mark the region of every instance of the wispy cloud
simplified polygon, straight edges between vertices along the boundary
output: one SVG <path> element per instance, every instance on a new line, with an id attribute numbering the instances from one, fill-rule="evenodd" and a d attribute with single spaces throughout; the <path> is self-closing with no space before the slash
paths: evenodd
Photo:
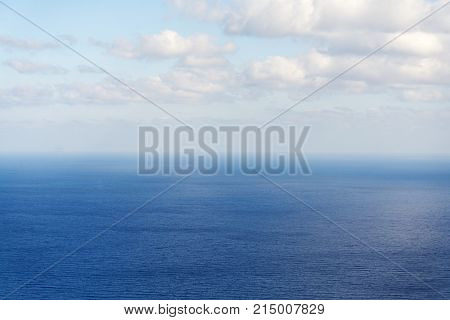
<path id="1" fill-rule="evenodd" d="M 0 46 L 10 48 L 28 50 L 40 50 L 51 49 L 59 47 L 57 43 L 50 41 L 40 41 L 28 39 L 23 39 L 0 35 Z"/>
<path id="2" fill-rule="evenodd" d="M 65 74 L 69 71 L 63 67 L 55 65 L 35 62 L 31 61 L 15 59 L 13 60 L 8 60 L 4 62 L 4 65 L 10 67 L 20 73 L 25 74 L 51 74 L 56 75 Z"/>
<path id="3" fill-rule="evenodd" d="M 30 51 L 38 51 L 54 49 L 60 49 L 62 46 L 55 41 L 51 40 L 46 41 L 33 39 L 26 39 L 4 35 L 0 35 L 0 47 L 11 49 Z M 68 34 L 58 34 L 58 38 L 70 45 L 74 45 L 79 41 L 75 36 Z"/>
<path id="4" fill-rule="evenodd" d="M 96 73 L 101 74 L 104 72 L 102 71 L 96 67 L 89 65 L 79 65 L 78 64 L 77 69 L 80 73 Z"/>

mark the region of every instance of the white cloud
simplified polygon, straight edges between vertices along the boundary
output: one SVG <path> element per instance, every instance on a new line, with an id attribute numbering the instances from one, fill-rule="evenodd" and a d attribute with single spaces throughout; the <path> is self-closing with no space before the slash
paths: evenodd
<path id="1" fill-rule="evenodd" d="M 247 71 L 247 78 L 253 83 L 266 83 L 273 87 L 283 87 L 293 85 L 299 86 L 305 81 L 305 69 L 298 60 L 279 56 L 273 56 L 261 61 L 256 61 L 250 64 Z"/>
<path id="2" fill-rule="evenodd" d="M 61 48 L 61 45 L 55 41 L 46 41 L 31 39 L 23 39 L 2 35 L 0 35 L 0 47 L 15 49 L 27 50 L 32 51 L 37 51 L 50 49 Z M 72 35 L 66 34 L 60 34 L 62 35 L 57 35 L 59 39 L 63 40 L 70 45 L 74 45 L 77 41 L 76 37 Z"/>
<path id="3" fill-rule="evenodd" d="M 25 60 L 13 59 L 15 60 L 9 60 L 4 62 L 4 65 L 8 66 L 20 73 L 27 74 L 65 74 L 69 71 L 62 67 L 50 64 L 39 63 Z"/>
<path id="4" fill-rule="evenodd" d="M 381 54 L 372 57 L 352 70 L 336 82 L 339 87 L 348 89 L 353 92 L 362 92 L 368 90 L 377 90 L 381 87 L 388 89 L 404 91 L 404 86 L 434 85 L 439 87 L 450 85 L 450 61 L 437 57 L 417 57 L 389 56 Z M 352 55 L 334 55 L 312 50 L 305 54 L 294 57 L 273 56 L 260 61 L 253 61 L 245 71 L 245 76 L 247 83 L 253 86 L 260 86 L 274 90 L 282 89 L 297 90 L 303 87 L 316 88 L 359 60 L 362 56 Z M 433 97 L 437 97 L 437 92 L 442 88 L 434 89 Z M 409 93 L 405 95 L 412 98 L 413 94 Z M 434 100 L 428 96 L 427 100 Z"/>
<path id="5" fill-rule="evenodd" d="M 236 91 L 236 87 L 239 86 L 238 74 L 232 69 L 228 67 L 203 67 L 197 68 L 180 65 L 175 67 L 168 71 L 160 74 L 134 79 L 126 79 L 127 83 L 149 98 L 160 103 L 176 103 L 181 105 L 186 104 L 207 103 L 211 104 L 218 100 L 220 101 L 232 99 Z M 56 87 L 57 93 L 57 99 L 60 103 L 81 104 L 99 104 L 148 103 L 123 86 L 111 80 L 107 80 L 99 82 L 87 84 L 74 84 L 60 85 Z"/>
<path id="6" fill-rule="evenodd" d="M 267 90 L 297 90 L 303 87 L 314 88 L 322 84 L 389 40 L 408 27 L 422 18 L 433 9 L 441 5 L 444 1 L 408 0 L 391 1 L 387 0 L 351 0 L 347 1 L 329 0 L 248 0 L 225 2 L 214 2 L 203 0 L 186 1 L 180 0 L 172 0 L 172 4 L 181 11 L 198 18 L 219 23 L 228 34 L 245 35 L 257 37 L 293 37 L 310 45 L 310 51 L 306 54 L 291 57 L 273 56 L 250 62 L 243 72 L 244 83 L 255 88 L 259 86 Z M 436 88 L 433 95 L 420 93 L 421 98 L 416 99 L 412 93 L 399 88 L 414 85 L 434 85 L 438 86 L 450 84 L 450 61 L 448 55 L 450 48 L 450 37 L 447 32 L 450 27 L 450 7 L 443 10 L 419 26 L 399 38 L 346 75 L 335 84 L 354 92 L 363 92 L 369 90 L 378 90 L 382 87 L 400 91 L 403 97 L 419 100 L 432 100 L 441 95 L 442 87 Z"/>
<path id="7" fill-rule="evenodd" d="M 202 19 L 213 20 L 222 25 L 223 29 L 230 34 L 255 36 L 260 37 L 284 37 L 288 36 L 299 38 L 306 37 L 311 40 L 322 49 L 335 52 L 360 53 L 367 53 L 383 44 L 405 29 L 418 21 L 433 9 L 440 5 L 443 1 L 432 2 L 424 0 L 400 0 L 396 1 L 382 0 L 351 0 L 347 1 L 333 0 L 252 0 L 231 1 L 220 5 L 203 0 L 191 1 L 176 0 L 172 2 L 175 7 L 189 14 Z M 393 53 L 421 55 L 438 54 L 448 51 L 450 47 L 448 32 L 450 25 L 450 10 L 446 8 L 413 30 L 398 39 L 384 50 Z"/>
<path id="8" fill-rule="evenodd" d="M 225 58 L 221 56 L 195 56 L 189 55 L 180 59 L 180 65 L 184 66 L 195 67 L 206 67 L 223 66 L 228 64 L 228 60 Z"/>
<path id="9" fill-rule="evenodd" d="M 405 28 L 422 18 L 435 6 L 439 5 L 442 1 L 433 3 L 425 0 L 400 0 L 396 1 L 382 0 L 352 0 L 346 1 L 330 0 L 243 0 L 220 3 L 203 0 L 172 0 L 171 3 L 177 8 L 189 14 L 202 19 L 213 20 L 220 22 L 226 31 L 232 33 L 267 37 L 274 36 L 301 36 L 307 34 L 318 34 L 322 32 L 350 31 L 361 30 L 381 32 L 394 32 Z M 440 21 L 434 23 L 434 27 L 447 25 L 445 13 L 441 11 L 440 16 L 433 17 Z"/>
<path id="10" fill-rule="evenodd" d="M 232 33 L 268 36 L 278 36 L 298 34 L 303 34 L 309 31 L 312 27 L 314 17 L 313 14 L 315 9 L 312 0 L 284 1 L 276 1 L 261 0 L 257 1 L 245 1 L 236 3 L 235 7 L 229 10 L 223 21 L 226 31 Z"/>
<path id="11" fill-rule="evenodd" d="M 91 83 L 80 83 L 60 84 L 53 86 L 53 100 L 48 102 L 51 103 L 81 105 L 90 105 L 94 104 L 101 105 L 110 105 L 140 101 L 138 97 L 134 93 L 117 83 L 109 81 L 103 81 Z"/>
<path id="12" fill-rule="evenodd" d="M 134 79 L 125 79 L 128 84 L 152 100 L 162 103 L 190 104 L 199 102 L 212 104 L 217 100 L 221 101 L 232 99 L 235 92 L 240 83 L 235 72 L 230 68 L 219 67 L 195 68 L 184 66 L 177 66 L 171 70 L 158 75 Z M 59 83 L 45 87 L 37 85 L 25 85 L 6 88 L 0 91 L 0 106 L 23 105 L 78 105 L 110 105 L 147 103 L 146 101 L 122 85 L 106 77 L 103 81 Z"/>
<path id="13" fill-rule="evenodd" d="M 337 54 L 347 53 L 362 54 L 366 54 L 395 37 L 398 33 L 390 33 L 355 31 L 353 32 L 335 32 L 323 33 L 318 41 L 319 45 L 329 52 Z M 443 55 L 450 47 L 450 37 L 444 34 L 418 31 L 411 31 L 398 38 L 393 42 L 382 50 L 383 53 L 388 53 L 393 55 L 418 56 Z"/>
<path id="14" fill-rule="evenodd" d="M 39 41 L 33 40 L 22 39 L 14 38 L 6 36 L 1 36 L 0 34 L 0 46 L 17 49 L 34 50 L 39 50 L 50 49 L 58 47 L 58 44 L 54 42 Z"/>
<path id="15" fill-rule="evenodd" d="M 440 39 L 438 35 L 432 33 L 418 32 L 409 32 L 392 43 L 388 50 L 394 50 L 404 54 L 414 54 L 419 55 L 426 56 L 443 53 L 444 49 L 444 45 L 443 40 Z"/>
<path id="16" fill-rule="evenodd" d="M 194 16 L 221 24 L 226 32 L 260 37 L 295 37 L 298 42 L 311 47 L 307 53 L 289 56 L 274 55 L 233 67 L 226 56 L 236 50 L 232 42 L 220 43 L 207 34 L 184 35 L 172 30 L 165 30 L 155 34 L 143 35 L 134 40 L 122 39 L 111 42 L 94 41 L 114 56 L 145 61 L 149 59 L 176 59 L 173 68 L 159 74 L 130 80 L 130 84 L 158 102 L 204 102 L 219 100 L 242 99 L 260 96 L 259 92 L 269 93 L 278 91 L 296 94 L 301 89 L 313 90 L 360 59 L 367 53 L 384 43 L 404 28 L 422 17 L 439 4 L 420 0 L 400 0 L 395 2 L 384 0 L 351 0 L 347 1 L 325 0 L 247 0 L 227 2 L 211 1 L 192 1 L 172 0 L 174 6 Z M 433 21 L 409 32 L 338 80 L 332 87 L 359 93 L 392 90 L 406 99 L 418 101 L 445 99 L 448 95 L 443 92 L 445 86 L 450 84 L 450 61 L 447 54 L 450 48 L 450 37 L 443 30 L 450 24 L 444 20 L 450 14 L 444 11 L 433 17 Z M 83 85 L 78 83 L 55 85 L 49 98 L 50 103 L 75 103 L 98 104 L 134 103 L 141 100 L 115 83 L 104 81 Z M 9 65 L 20 72 L 36 72 L 40 67 L 25 64 Z M 80 73 L 99 72 L 90 66 L 77 66 Z M 417 87 L 426 85 L 435 88 L 418 92 Z"/>
<path id="17" fill-rule="evenodd" d="M 119 39 L 112 43 L 108 43 L 96 41 L 96 44 L 107 48 L 109 52 L 120 57 L 130 59 L 153 59 L 178 58 L 188 56 L 196 56 L 205 57 L 219 55 L 229 53 L 235 51 L 235 46 L 231 43 L 227 43 L 220 45 L 214 43 L 210 36 L 202 34 L 184 37 L 175 31 L 169 30 L 164 30 L 158 34 L 141 36 L 135 43 L 125 39 Z"/>
<path id="18" fill-rule="evenodd" d="M 160 83 L 170 88 L 170 92 L 174 95 L 193 99 L 198 101 L 200 100 L 213 103 L 217 99 L 223 100 L 232 97 L 235 91 L 234 86 L 238 85 L 237 74 L 231 68 L 195 68 L 179 67 L 159 76 Z"/>
<path id="19" fill-rule="evenodd" d="M 151 99 L 160 103 L 195 104 L 212 104 L 219 101 L 247 101 L 277 92 L 285 92 L 295 99 L 299 98 L 299 91 L 303 89 L 312 90 L 318 87 L 359 59 L 358 55 L 336 55 L 312 50 L 307 53 L 292 57 L 272 56 L 251 62 L 242 68 L 236 69 L 230 64 L 215 65 L 209 66 L 202 64 L 198 66 L 180 63 L 168 71 L 155 75 L 133 79 L 124 79 L 125 81 Z M 444 89 L 450 85 L 450 62 L 435 57 L 427 58 L 416 56 L 410 57 L 377 55 L 354 69 L 334 83 L 328 90 L 346 91 L 355 93 L 374 92 L 394 92 L 404 99 L 415 101 L 435 101 L 449 98 Z M 103 105 L 146 103 L 146 102 L 121 85 L 107 78 L 106 80 L 88 83 L 69 83 L 57 84 L 45 90 L 39 87 L 11 88 L 2 92 L 4 106 L 8 100 L 12 104 L 40 104 Z"/>

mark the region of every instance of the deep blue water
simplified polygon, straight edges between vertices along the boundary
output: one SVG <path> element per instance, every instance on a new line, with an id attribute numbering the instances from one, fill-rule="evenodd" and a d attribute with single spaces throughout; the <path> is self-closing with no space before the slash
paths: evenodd
<path id="1" fill-rule="evenodd" d="M 273 176 L 276 182 L 317 209 L 383 255 L 377 254 L 322 217 L 258 176 L 192 176 L 79 251 L 13 294 L 8 299 L 305 299 L 439 299 L 450 296 L 450 162 L 446 160 L 402 159 L 336 159 L 316 159 L 311 162 L 313 176 Z M 93 236 L 175 181 L 176 177 L 136 176 L 136 159 L 117 157 L 7 157 L 0 159 L 0 296 L 6 295 Z M 424 281 L 426 285 L 406 272 L 402 268 Z"/>

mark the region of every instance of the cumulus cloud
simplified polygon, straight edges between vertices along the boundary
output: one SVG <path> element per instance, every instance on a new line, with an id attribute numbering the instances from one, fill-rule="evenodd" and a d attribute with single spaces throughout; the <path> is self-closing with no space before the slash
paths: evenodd
<path id="1" fill-rule="evenodd" d="M 440 87 L 450 85 L 450 61 L 434 57 L 415 57 L 387 56 L 382 54 L 371 57 L 371 60 L 358 66 L 338 81 L 339 85 L 353 92 L 361 92 L 372 89 L 377 90 L 382 87 L 394 90 L 400 90 L 405 98 L 413 100 L 436 100 L 442 95 L 438 89 L 432 89 L 433 93 L 429 90 L 420 93 L 420 99 L 413 94 L 411 90 L 405 91 L 404 86 L 428 86 L 432 85 Z M 262 60 L 251 62 L 245 71 L 245 77 L 247 84 L 273 89 L 280 89 L 297 90 L 303 87 L 315 88 L 324 83 L 347 67 L 352 65 L 362 57 L 355 55 L 334 55 L 312 50 L 305 54 L 294 57 L 273 56 Z"/>
<path id="2" fill-rule="evenodd" d="M 298 98 L 299 91 L 303 89 L 312 90 L 323 84 L 346 67 L 358 60 L 361 56 L 353 55 L 334 55 L 312 50 L 307 53 L 291 57 L 273 56 L 253 61 L 238 69 L 229 64 L 198 67 L 194 65 L 177 64 L 166 72 L 155 75 L 133 79 L 124 79 L 131 86 L 150 98 L 161 103 L 193 104 L 204 103 L 212 104 L 218 101 L 237 101 L 257 98 L 275 92 L 286 92 L 294 98 Z M 450 63 L 435 58 L 419 57 L 410 57 L 406 59 L 400 56 L 390 57 L 380 55 L 372 57 L 370 63 L 362 64 L 340 79 L 329 90 L 347 91 L 356 93 L 373 92 L 394 92 L 403 99 L 414 101 L 436 101 L 447 99 L 448 95 L 444 91 L 450 84 Z M 4 105 L 8 100 L 11 104 L 34 104 L 38 103 L 53 104 L 88 105 L 94 104 L 103 105 L 147 103 L 127 88 L 105 77 L 105 80 L 88 83 L 70 83 L 56 84 L 45 90 L 39 87 L 13 88 L 2 92 Z"/>
<path id="3" fill-rule="evenodd" d="M 237 73 L 230 67 L 220 67 L 196 68 L 179 65 L 168 71 L 157 75 L 132 79 L 125 79 L 128 84 L 151 99 L 163 103 L 176 103 L 180 104 L 201 102 L 211 104 L 218 100 L 223 101 L 235 98 L 236 89 L 240 84 Z M 106 77 L 104 80 L 92 82 L 82 82 L 60 83 L 45 87 L 37 85 L 15 86 L 0 90 L 0 102 L 2 106 L 13 105 L 37 105 L 41 104 L 52 105 L 58 104 L 75 105 L 106 105 L 129 104 L 147 103 L 146 101 L 122 85 Z"/>
<path id="4" fill-rule="evenodd" d="M 244 85 L 272 90 L 297 90 L 303 87 L 315 88 L 353 64 L 370 52 L 391 39 L 406 28 L 417 22 L 432 10 L 443 4 L 443 1 L 410 0 L 389 1 L 385 0 L 354 0 L 350 1 L 328 0 L 247 0 L 225 2 L 171 0 L 174 7 L 194 17 L 219 23 L 226 33 L 233 35 L 244 35 L 256 37 L 292 37 L 311 45 L 309 52 L 296 56 L 270 56 L 256 61 L 252 61 L 243 69 Z M 334 85 L 355 92 L 363 92 L 383 89 L 394 90 L 405 99 L 419 101 L 432 101 L 448 97 L 443 92 L 450 83 L 450 61 L 447 54 L 450 49 L 450 11 L 448 7 L 401 37 L 344 76 Z M 416 90 L 420 86 L 425 86 L 424 90 Z"/>
<path id="5" fill-rule="evenodd" d="M 223 66 L 228 64 L 228 60 L 225 58 L 221 56 L 197 56 L 189 55 L 180 59 L 180 65 L 192 67 L 206 67 Z"/>
<path id="6" fill-rule="evenodd" d="M 262 36 L 279 36 L 300 34 L 304 34 L 313 28 L 315 7 L 311 0 L 288 1 L 273 1 L 261 0 L 259 1 L 250 1 L 236 2 L 234 6 L 230 8 L 228 12 L 223 18 L 223 22 L 225 30 L 230 33 L 255 35 Z"/>
<path id="7" fill-rule="evenodd" d="M 320 39 L 317 41 L 324 50 L 331 53 L 340 54 L 344 53 L 366 54 L 395 37 L 398 33 L 387 33 L 375 32 L 369 33 L 362 31 L 354 31 L 352 32 L 331 32 L 326 34 L 322 34 Z M 440 34 L 428 32 L 416 31 L 410 31 L 400 37 L 382 50 L 384 54 L 411 56 L 413 55 L 418 56 L 443 55 L 450 47 L 450 37 L 444 34 Z"/>
<path id="8" fill-rule="evenodd" d="M 422 17 L 438 4 L 422 0 L 400 0 L 395 2 L 384 0 L 353 0 L 349 1 L 325 0 L 247 0 L 226 2 L 172 0 L 174 6 L 196 17 L 219 23 L 229 35 L 247 35 L 257 37 L 294 37 L 311 47 L 306 53 L 290 56 L 274 55 L 233 66 L 226 57 L 236 49 L 232 42 L 220 43 L 207 34 L 183 35 L 173 30 L 165 30 L 155 34 L 143 35 L 134 40 L 120 39 L 112 42 L 94 41 L 96 45 L 121 58 L 140 60 L 144 63 L 151 59 L 176 59 L 174 65 L 168 70 L 159 74 L 128 80 L 130 84 L 151 98 L 161 102 L 205 102 L 222 100 L 254 98 L 263 93 L 280 92 L 297 93 L 302 89 L 315 89 L 367 54 Z M 450 38 L 445 31 L 450 25 L 445 19 L 450 13 L 442 12 L 431 21 L 409 32 L 338 80 L 332 87 L 359 93 L 372 91 L 383 92 L 395 91 L 404 99 L 419 101 L 435 101 L 449 98 L 443 91 L 450 83 L 450 61 L 447 54 L 450 47 Z M 141 100 L 117 84 L 105 81 L 85 85 L 78 83 L 55 85 L 48 97 L 50 103 L 95 104 L 135 103 Z M 46 68 L 16 62 L 9 65 L 20 72 L 37 72 Z M 97 69 L 81 64 L 77 68 L 80 73 L 98 73 Z"/>
<path id="9" fill-rule="evenodd" d="M 219 55 L 233 52 L 235 48 L 232 43 L 227 43 L 220 45 L 214 43 L 210 36 L 202 34 L 189 36 L 184 37 L 175 31 L 169 30 L 165 30 L 157 34 L 141 36 L 137 41 L 133 42 L 127 39 L 121 39 L 117 40 L 112 43 L 108 43 L 96 41 L 94 43 L 108 49 L 108 51 L 117 56 L 129 59 L 155 59 L 176 58 L 188 56 L 205 57 Z"/>
<path id="10" fill-rule="evenodd" d="M 203 0 L 186 1 L 182 0 L 172 0 L 173 5 L 187 14 L 203 19 L 217 21 L 227 33 L 239 35 L 247 35 L 259 37 L 306 37 L 330 51 L 361 52 L 367 52 L 376 48 L 422 18 L 434 8 L 438 6 L 443 1 L 431 2 L 424 0 L 401 0 L 397 1 L 381 0 L 354 0 L 350 1 L 328 0 L 245 0 L 219 4 Z M 450 11 L 443 10 L 434 16 L 428 21 L 402 37 L 386 49 L 392 52 L 423 55 L 441 53 L 450 47 L 448 32 L 450 25 Z"/>
<path id="11" fill-rule="evenodd" d="M 173 94 L 194 99 L 198 101 L 214 102 L 214 100 L 218 99 L 222 100 L 232 98 L 236 93 L 236 86 L 239 86 L 240 81 L 239 76 L 231 67 L 203 68 L 178 67 L 159 76 L 159 81 L 169 88 Z"/>
<path id="12" fill-rule="evenodd" d="M 13 59 L 15 60 L 9 60 L 4 62 L 4 65 L 10 67 L 20 73 L 25 74 L 54 74 L 56 75 L 61 74 L 65 74 L 69 71 L 62 67 L 50 64 L 39 63 L 25 60 Z"/>
<path id="13" fill-rule="evenodd" d="M 396 1 L 382 0 L 355 0 L 349 1 L 327 0 L 243 0 L 220 3 L 203 0 L 172 0 L 171 3 L 177 8 L 189 14 L 204 19 L 219 21 L 227 32 L 234 33 L 268 37 L 273 36 L 296 36 L 308 34 L 318 34 L 322 32 L 329 32 L 362 30 L 384 32 L 394 32 L 404 28 L 419 20 L 436 5 L 444 1 L 434 3 L 424 0 L 400 0 Z M 445 15 L 443 11 L 434 26 L 447 25 Z"/>
<path id="14" fill-rule="evenodd" d="M 292 85 L 298 86 L 303 84 L 305 80 L 306 74 L 305 75 L 306 70 L 297 59 L 292 59 L 280 56 L 272 56 L 264 60 L 251 63 L 247 70 L 247 78 L 253 83 L 265 83 L 271 86 L 280 87 L 284 87 Z"/>

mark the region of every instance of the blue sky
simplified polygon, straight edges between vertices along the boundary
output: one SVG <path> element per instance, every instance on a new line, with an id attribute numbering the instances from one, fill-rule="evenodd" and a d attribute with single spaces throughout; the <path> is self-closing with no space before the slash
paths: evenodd
<path id="1" fill-rule="evenodd" d="M 7 3 L 96 62 L 134 87 L 178 117 L 195 126 L 206 124 L 262 124 L 293 103 L 440 5 L 442 1 L 408 0 L 395 1 L 265 1 L 189 1 L 173 0 L 169 1 L 85 1 L 69 2 L 47 1 L 16 1 Z M 312 130 L 305 149 L 312 153 L 449 154 L 450 85 L 450 9 L 446 8 L 437 14 L 274 123 L 284 125 L 312 125 Z M 138 125 L 177 124 L 172 119 L 130 92 L 16 15 L 0 5 L 0 152 L 135 152 Z"/>

